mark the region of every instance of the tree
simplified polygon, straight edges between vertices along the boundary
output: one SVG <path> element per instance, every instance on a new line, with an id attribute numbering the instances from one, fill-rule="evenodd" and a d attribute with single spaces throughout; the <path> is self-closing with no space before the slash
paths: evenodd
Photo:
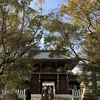
<path id="1" fill-rule="evenodd" d="M 7 68 L 7 71 L 5 68 L 4 72 L 1 77 L 2 78 L 1 83 L 2 81 L 2 88 L 4 88 L 8 90 L 9 89 L 13 89 L 11 88 L 16 89 L 21 89 L 26 88 L 26 84 L 27 85 L 25 82 L 30 80 L 30 72 L 34 70 L 33 65 L 34 65 L 34 61 L 33 63 L 32 58 L 27 59 L 29 58 L 27 57 L 28 58 L 25 58 L 21 59 L 23 58 L 20 59 L 16 62 L 9 64 L 9 66 L 7 65 L 9 68 Z"/>
<path id="2" fill-rule="evenodd" d="M 25 67 L 26 65 L 31 68 L 30 65 L 33 65 L 32 59 L 35 53 L 33 51 L 38 49 L 40 48 L 39 45 L 41 38 L 42 38 L 43 30 L 42 26 L 41 26 L 45 19 L 44 15 L 42 15 L 36 10 L 35 10 L 29 6 L 31 1 L 32 0 L 1 0 L 0 3 L 0 75 L 3 75 L 8 79 L 6 76 L 10 76 L 10 74 L 8 73 L 14 74 L 16 70 L 17 71 L 21 73 Z M 18 76 L 21 75 L 20 73 Z"/>
<path id="3" fill-rule="evenodd" d="M 91 78 L 92 84 L 93 89 L 97 89 L 97 75 L 99 75 L 98 73 L 100 70 L 99 65 L 100 61 L 99 57 L 100 59 L 99 51 L 100 47 L 99 45 L 100 41 L 99 37 L 100 29 L 99 31 L 100 25 L 100 4 L 99 0 L 84 0 L 86 1 L 78 0 L 69 0 L 68 2 L 68 6 L 62 5 L 61 9 L 62 13 L 70 15 L 72 18 L 72 24 L 76 25 L 78 26 L 79 36 L 83 39 L 80 42 L 81 49 L 84 55 L 88 56 L 87 57 L 84 64 L 85 64 L 83 69 L 86 71 L 88 71 L 92 72 Z"/>
<path id="4" fill-rule="evenodd" d="M 84 0 L 86 1 L 80 0 L 68 0 L 68 1 L 67 5 L 62 5 L 60 11 L 61 9 L 61 17 L 59 12 L 58 14 L 52 13 L 54 15 L 47 20 L 52 22 L 48 24 L 48 21 L 45 29 L 48 30 L 48 35 L 44 38 L 46 44 L 45 46 L 50 49 L 65 50 L 69 51 L 67 54 L 69 54 L 70 52 L 70 56 L 74 56 L 84 63 L 85 64 L 81 64 L 85 67 L 84 68 L 82 67 L 85 71 L 90 71 L 92 72 L 91 79 L 93 88 L 97 89 L 97 74 L 99 77 L 99 69 L 100 71 L 99 65 L 100 61 L 99 58 L 100 58 L 99 54 L 100 54 L 99 50 L 100 48 L 99 44 L 100 38 L 99 40 L 100 26 L 100 2 L 97 0 Z M 70 16 L 70 22 L 67 22 L 67 18 L 65 21 L 65 17 L 68 16 Z M 79 52 L 77 52 L 77 48 L 78 48 Z M 65 55 L 66 53 L 64 51 Z M 85 57 L 85 58 L 83 57 L 84 55 Z M 50 31 L 50 35 L 49 33 Z"/>

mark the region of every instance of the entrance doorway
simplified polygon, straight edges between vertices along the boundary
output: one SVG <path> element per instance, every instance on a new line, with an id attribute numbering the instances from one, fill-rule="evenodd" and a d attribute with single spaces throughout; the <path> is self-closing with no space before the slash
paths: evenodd
<path id="1" fill-rule="evenodd" d="M 42 81 L 42 85 L 41 83 L 42 87 L 42 89 L 41 90 L 43 91 L 45 86 L 46 87 L 48 88 L 49 86 L 53 91 L 55 95 L 56 90 L 55 92 L 56 88 L 55 90 L 56 86 L 55 83 L 56 85 L 55 81 L 44 81 L 46 80 Z"/>

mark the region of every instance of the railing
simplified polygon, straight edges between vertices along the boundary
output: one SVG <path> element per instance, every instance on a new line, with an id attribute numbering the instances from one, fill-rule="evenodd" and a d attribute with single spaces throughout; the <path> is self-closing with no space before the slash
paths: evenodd
<path id="1" fill-rule="evenodd" d="M 17 89 L 19 90 L 15 90 L 15 93 L 17 93 L 17 95 L 25 95 L 25 89 L 21 90 Z"/>
<path id="2" fill-rule="evenodd" d="M 7 90 L 3 90 L 2 88 L 1 93 L 2 97 L 3 96 L 7 94 Z"/>
<path id="3" fill-rule="evenodd" d="M 14 91 L 17 93 L 18 97 L 23 98 L 23 100 L 25 100 L 25 89 L 21 90 L 19 90 L 19 89 Z"/>
<path id="4" fill-rule="evenodd" d="M 17 93 L 17 95 L 25 95 L 25 89 L 21 90 L 17 89 L 19 90 L 15 90 L 15 93 Z M 6 92 L 10 92 L 6 90 L 2 90 L 2 94 L 0 95 L 6 95 L 8 93 Z"/>
<path id="5" fill-rule="evenodd" d="M 19 90 L 15 90 L 15 93 L 17 93 L 18 97 L 23 98 L 23 100 L 25 100 L 25 89 L 21 90 L 17 89 Z M 2 95 L 1 93 L 2 97 L 8 93 L 10 91 L 4 90 L 2 90 Z"/>
<path id="6" fill-rule="evenodd" d="M 82 94 L 82 92 L 79 88 L 78 90 L 72 89 L 72 95 L 75 97 L 80 97 Z"/>
<path id="7" fill-rule="evenodd" d="M 19 90 L 15 90 L 15 93 L 17 93 L 18 97 L 24 98 L 22 99 L 25 100 L 25 89 L 21 90 L 17 89 Z M 82 92 L 79 88 L 78 90 L 72 89 L 72 96 L 76 97 L 80 97 L 82 94 Z M 7 92 L 10 92 L 6 90 L 2 90 L 2 94 L 1 95 L 3 96 L 7 94 Z"/>

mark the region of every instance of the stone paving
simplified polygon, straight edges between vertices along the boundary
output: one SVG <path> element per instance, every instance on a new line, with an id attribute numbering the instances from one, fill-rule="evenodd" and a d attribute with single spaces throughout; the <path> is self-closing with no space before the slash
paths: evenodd
<path id="1" fill-rule="evenodd" d="M 53 100 L 74 100 L 72 96 L 73 95 L 55 95 Z M 32 98 L 31 100 L 41 100 L 41 95 L 32 95 L 31 99 Z"/>
<path id="2" fill-rule="evenodd" d="M 72 95 L 67 95 L 69 94 L 65 95 L 55 95 L 53 100 L 74 100 L 72 97 Z M 40 94 L 36 95 L 35 94 L 33 95 L 32 93 L 31 98 L 31 100 L 41 100 L 41 95 Z M 20 96 L 19 98 L 21 98 L 17 100 L 25 100 L 24 98 Z M 0 100 L 2 100 L 1 98 Z M 24 99 L 22 99 L 22 98 L 23 98 Z"/>

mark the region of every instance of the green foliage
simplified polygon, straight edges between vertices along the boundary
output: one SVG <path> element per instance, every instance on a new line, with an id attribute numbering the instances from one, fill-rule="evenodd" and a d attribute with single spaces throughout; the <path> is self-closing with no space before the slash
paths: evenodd
<path id="1" fill-rule="evenodd" d="M 70 15 L 72 17 L 71 21 L 72 25 L 76 25 L 77 27 L 78 34 L 74 33 L 74 39 L 80 38 L 79 39 L 79 44 L 82 54 L 81 52 L 78 56 L 83 63 L 82 62 L 83 75 L 81 77 L 84 82 L 88 82 L 88 84 L 91 80 L 92 84 L 92 88 L 97 89 L 97 80 L 99 81 L 98 77 L 99 75 L 100 67 L 100 51 L 100 45 L 99 47 L 100 41 L 99 43 L 100 39 L 99 37 L 100 29 L 99 31 L 100 25 L 100 4 L 99 0 L 69 0 L 67 5 L 62 5 L 60 10 L 61 10 L 62 15 Z M 77 54 L 74 49 L 73 47 L 72 50 L 77 57 Z M 90 75 L 86 75 L 90 72 L 92 73 Z M 83 60 L 84 55 L 85 57 Z M 82 58 L 80 57 L 83 56 Z M 86 85 L 87 87 L 87 84 Z"/>
<path id="2" fill-rule="evenodd" d="M 62 73 L 63 72 L 63 68 L 61 68 L 61 65 L 57 70 L 58 73 Z"/>
<path id="3" fill-rule="evenodd" d="M 33 64 L 32 59 L 28 58 L 30 59 L 26 58 L 21 59 L 19 58 L 17 62 L 14 63 L 9 65 L 8 67 L 7 65 L 7 70 L 5 70 L 2 76 L 2 80 L 1 80 L 5 88 L 10 89 L 14 88 L 15 89 L 21 89 L 25 88 L 26 84 L 25 81 L 28 80 L 29 80 L 30 74 L 29 74 L 31 70 L 34 70 L 33 66 L 34 62 Z M 22 78 L 25 77 L 26 77 L 26 79 Z"/>
<path id="4" fill-rule="evenodd" d="M 1 21 L 0 26 L 0 74 L 2 78 L 2 80 L 0 80 L 1 81 L 3 82 L 3 86 L 4 86 L 7 88 L 23 88 L 24 86 L 24 82 L 22 78 L 22 76 L 25 76 L 29 78 L 29 74 L 30 70 L 34 70 L 34 68 L 32 68 L 34 63 L 32 60 L 34 55 L 30 55 L 33 54 L 33 51 L 39 49 L 39 44 L 43 34 L 43 29 L 42 24 L 46 19 L 46 15 L 40 15 L 39 11 L 36 10 L 30 7 L 30 4 L 32 0 L 0 0 L 0 23 Z"/>
<path id="5" fill-rule="evenodd" d="M 1 21 L 0 26 L 0 74 L 3 74 L 3 82 L 6 82 L 7 76 L 11 77 L 11 80 L 9 77 L 9 80 L 8 85 L 13 83 L 12 82 L 17 86 L 20 84 L 18 83 L 23 84 L 23 82 L 21 77 L 23 74 L 28 77 L 29 69 L 30 71 L 32 67 L 34 63 L 35 62 L 32 62 L 33 55 L 35 55 L 34 49 L 35 50 L 39 49 L 39 43 L 42 37 L 44 37 L 44 45 L 45 49 L 53 50 L 57 51 L 53 53 L 48 56 L 52 57 L 55 55 L 59 56 L 61 54 L 66 56 L 64 57 L 74 56 L 78 58 L 85 63 L 82 66 L 84 72 L 92 71 L 91 80 L 91 81 L 96 81 L 97 74 L 100 75 L 100 67 L 99 69 L 100 63 L 100 48 L 99 44 L 100 38 L 99 32 L 100 34 L 100 2 L 97 0 L 68 0 L 68 1 L 67 5 L 62 5 L 60 9 L 61 13 L 57 12 L 58 13 L 52 12 L 47 15 L 40 15 L 40 12 L 44 9 L 40 8 L 38 11 L 30 7 L 29 6 L 32 0 L 27 0 L 23 1 L 17 0 L 0 0 L 0 17 Z M 45 1 L 43 0 L 37 0 L 37 4 L 41 4 Z M 69 23 L 65 17 L 68 15 L 71 17 Z M 86 55 L 85 61 L 80 57 L 84 55 Z M 93 82 L 93 87 L 96 88 L 96 82 Z M 83 72 L 84 76 L 83 79 L 84 81 L 87 76 Z M 76 48 L 81 49 L 78 54 Z M 59 67 L 58 71 L 62 71 L 61 67 L 60 69 Z M 14 78 L 15 76 L 17 79 L 16 81 Z M 69 67 L 73 65 L 68 65 Z M 45 36 L 44 34 L 45 31 Z"/>
<path id="6" fill-rule="evenodd" d="M 44 2 L 46 0 L 37 0 L 36 4 L 40 4 Z"/>

